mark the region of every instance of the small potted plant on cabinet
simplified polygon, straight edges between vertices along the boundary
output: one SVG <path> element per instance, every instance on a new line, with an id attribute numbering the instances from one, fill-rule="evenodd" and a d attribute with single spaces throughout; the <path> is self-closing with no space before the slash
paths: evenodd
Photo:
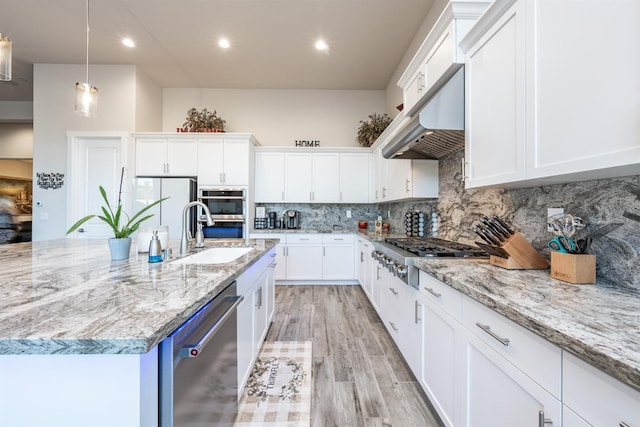
<path id="1" fill-rule="evenodd" d="M 191 132 L 224 132 L 226 121 L 219 116 L 218 115 L 215 109 L 212 113 L 206 108 L 199 112 L 196 108 L 192 108 L 187 111 L 187 115 L 183 124 L 182 131 Z"/>
<path id="2" fill-rule="evenodd" d="M 357 143 L 363 147 L 367 147 L 371 146 L 384 130 L 388 127 L 392 120 L 386 113 L 381 114 L 373 113 L 368 116 L 368 120 L 364 121 L 360 121 L 360 125 L 358 131 L 356 139 Z"/>

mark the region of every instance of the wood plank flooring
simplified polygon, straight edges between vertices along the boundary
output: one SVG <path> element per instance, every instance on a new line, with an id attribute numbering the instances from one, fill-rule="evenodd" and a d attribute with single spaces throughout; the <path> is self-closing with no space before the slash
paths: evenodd
<path id="1" fill-rule="evenodd" d="M 311 427 L 347 426 L 368 427 L 420 427 L 443 426 L 439 419 L 366 296 L 359 286 L 280 286 L 276 287 L 276 307 L 275 320 L 267 336 L 267 341 L 308 340 L 313 342 L 312 403 Z"/>

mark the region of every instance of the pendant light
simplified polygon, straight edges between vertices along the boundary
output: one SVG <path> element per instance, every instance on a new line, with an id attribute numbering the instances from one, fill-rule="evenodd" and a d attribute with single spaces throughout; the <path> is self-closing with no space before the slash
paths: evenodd
<path id="1" fill-rule="evenodd" d="M 86 117 L 96 117 L 98 97 L 98 89 L 89 83 L 89 4 L 89 0 L 86 0 L 86 67 L 85 82 L 81 83 L 76 83 L 75 96 L 75 112 L 80 115 Z"/>
<path id="2" fill-rule="evenodd" d="M 11 40 L 4 36 L 0 32 L 0 81 L 10 81 L 12 77 L 12 44 Z"/>

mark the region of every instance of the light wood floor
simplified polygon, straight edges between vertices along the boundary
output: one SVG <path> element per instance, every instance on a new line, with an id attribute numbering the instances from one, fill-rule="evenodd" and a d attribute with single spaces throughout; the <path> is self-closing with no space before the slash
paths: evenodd
<path id="1" fill-rule="evenodd" d="M 276 318 L 267 336 L 268 341 L 313 341 L 312 404 L 311 427 L 356 426 L 430 427 L 442 425 L 416 380 L 405 363 L 366 296 L 359 286 L 276 286 Z"/>

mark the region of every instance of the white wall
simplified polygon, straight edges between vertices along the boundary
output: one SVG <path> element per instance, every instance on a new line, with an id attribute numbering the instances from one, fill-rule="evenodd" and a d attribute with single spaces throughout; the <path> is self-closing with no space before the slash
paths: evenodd
<path id="1" fill-rule="evenodd" d="M 54 190 L 44 190 L 37 187 L 37 172 L 49 173 L 53 172 L 67 174 L 67 131 L 121 131 L 130 132 L 135 130 L 135 67 L 128 65 L 90 65 L 90 82 L 99 88 L 98 117 L 93 119 L 82 117 L 74 113 L 75 82 L 84 80 L 84 65 L 34 64 L 34 86 L 33 171 L 34 175 L 33 196 L 34 201 L 33 222 L 33 240 L 41 240 L 64 237 L 66 231 L 67 183 L 61 188 Z"/>
<path id="2" fill-rule="evenodd" d="M 366 120 L 368 115 L 375 112 L 380 113 L 385 111 L 385 91 L 333 90 L 256 90 L 234 89 L 194 89 L 166 88 L 163 92 L 163 131 L 173 132 L 184 123 L 187 110 L 191 108 L 214 110 L 225 119 L 227 132 L 252 132 L 263 146 L 294 146 L 294 140 L 319 140 L 321 147 L 351 147 L 358 146 L 355 140 L 360 120 Z"/>
<path id="3" fill-rule="evenodd" d="M 135 131 L 142 132 L 162 131 L 162 88 L 145 74 L 136 69 L 135 112 Z"/>
<path id="4" fill-rule="evenodd" d="M 27 101 L 0 101 L 0 122 L 32 122 L 33 118 L 33 102 Z"/>
<path id="5" fill-rule="evenodd" d="M 31 159 L 33 156 L 33 125 L 30 123 L 0 123 L 0 159 Z"/>

